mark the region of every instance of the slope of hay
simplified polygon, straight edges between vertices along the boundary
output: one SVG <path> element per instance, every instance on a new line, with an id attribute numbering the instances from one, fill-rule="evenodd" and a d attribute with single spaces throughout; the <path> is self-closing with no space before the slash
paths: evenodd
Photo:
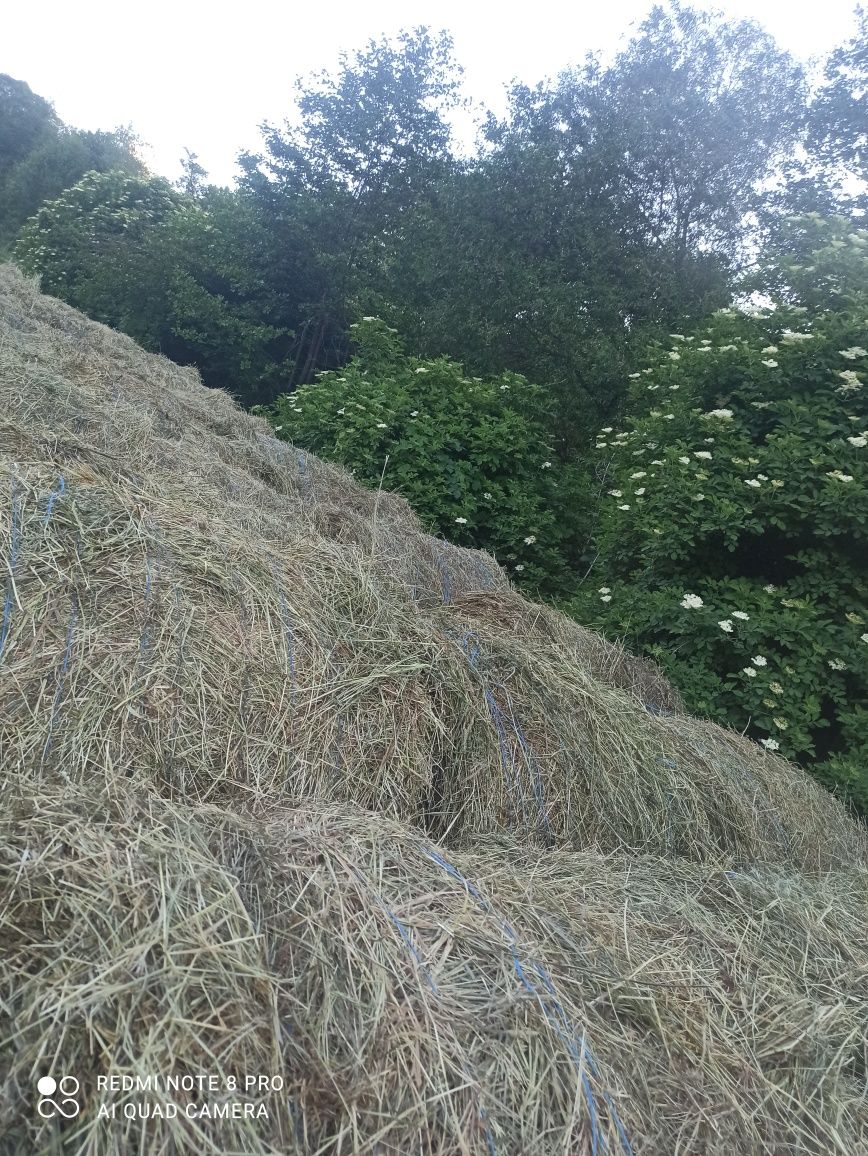
<path id="1" fill-rule="evenodd" d="M 43 296 L 7 268 L 0 282 L 0 499 L 7 577 L 0 650 L 0 742 L 6 767 L 37 779 L 128 776 L 175 800 L 283 801 L 300 798 L 352 803 L 421 825 L 437 836 L 512 829 L 527 841 L 581 847 L 832 866 L 864 857 L 865 845 L 837 804 L 799 772 L 731 733 L 685 716 L 660 674 L 560 616 L 520 599 L 491 558 L 428 538 L 399 497 L 363 491 L 346 474 L 270 437 L 265 423 L 241 413 L 227 396 L 202 388 L 194 373 L 142 352 L 134 343 Z"/>
<path id="2" fill-rule="evenodd" d="M 87 1111 L 66 1150 L 93 1156 L 137 1152 L 144 1133 L 149 1154 L 175 1153 L 627 1153 L 864 1153 L 868 928 L 868 873 L 855 869 L 822 879 L 584 852 L 445 853 L 419 831 L 368 813 L 317 806 L 273 810 L 256 821 L 213 807 L 183 808 L 159 800 L 74 794 L 67 788 L 10 800 L 0 831 L 6 973 L 0 996 L 14 1039 L 0 1054 L 8 1151 L 34 1151 L 34 1120 L 22 1109 L 35 1074 L 49 1066 L 75 1072 L 89 1090 Z M 165 1096 L 97 1092 L 99 1074 L 145 1076 L 195 1073 L 282 1076 L 284 1092 L 259 1095 L 269 1119 L 212 1123 L 187 1119 L 125 1120 L 123 1104 L 162 1102 Z M 116 1103 L 116 1120 L 98 1118 L 101 1102 Z M 232 1097 L 170 1096 L 180 1104 Z"/>
<path id="3" fill-rule="evenodd" d="M 194 376 L 40 294 L 10 268 L 0 268 L 0 510 L 5 587 L 0 634 L 0 767 L 0 1151 L 86 1153 L 579 1153 L 855 1153 L 867 1151 L 868 840 L 835 801 L 798 770 L 737 735 L 688 716 L 657 670 L 513 591 L 492 559 L 427 537 L 398 496 L 364 492 L 346 474 L 286 445 Z M 125 1119 L 122 1106 L 156 1097 L 115 1092 L 116 1119 L 98 1117 L 100 1075 L 281 1076 L 284 1091 L 264 1094 L 269 1120 Z M 36 1077 L 65 1070 L 82 1080 L 84 1111 L 72 1122 L 41 1121 L 33 1110 Z"/>

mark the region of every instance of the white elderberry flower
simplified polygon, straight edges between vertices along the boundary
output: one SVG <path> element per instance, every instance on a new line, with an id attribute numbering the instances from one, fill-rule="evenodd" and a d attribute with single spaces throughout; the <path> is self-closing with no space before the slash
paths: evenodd
<path id="1" fill-rule="evenodd" d="M 683 608 L 699 608 L 703 606 L 703 600 L 695 594 L 687 593 L 684 596 L 680 604 Z"/>
<path id="2" fill-rule="evenodd" d="M 843 394 L 860 390 L 862 386 L 861 380 L 856 372 L 852 370 L 846 370 L 838 373 L 838 376 L 843 380 L 844 384 L 836 388 L 836 392 Z"/>

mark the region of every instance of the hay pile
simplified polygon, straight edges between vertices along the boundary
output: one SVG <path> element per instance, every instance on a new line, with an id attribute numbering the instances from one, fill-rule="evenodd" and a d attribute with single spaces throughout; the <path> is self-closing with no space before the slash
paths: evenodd
<path id="1" fill-rule="evenodd" d="M 5 586 L 0 638 L 0 759 L 5 807 L 0 823 L 0 1126 L 2 1152 L 324 1154 L 868 1153 L 868 839 L 839 806 L 799 771 L 738 736 L 687 716 L 658 671 L 514 592 L 491 558 L 426 537 L 400 498 L 360 490 L 346 474 L 272 439 L 266 427 L 183 370 L 45 297 L 7 267 L 0 269 L 0 510 Z M 67 1072 L 80 1079 L 82 1112 L 71 1121 L 38 1117 L 35 1079 Z M 237 1101 L 226 1081 L 282 1077 L 283 1088 L 239 1097 L 266 1105 L 268 1118 L 200 1119 L 197 1105 Z M 102 1076 L 155 1077 L 213 1074 L 219 1092 L 100 1091 Z M 174 1118 L 125 1117 L 169 1098 L 182 1107 Z"/>

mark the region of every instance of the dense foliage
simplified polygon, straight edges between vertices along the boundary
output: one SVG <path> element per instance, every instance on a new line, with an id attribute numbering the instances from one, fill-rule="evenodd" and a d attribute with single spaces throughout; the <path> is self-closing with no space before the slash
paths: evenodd
<path id="1" fill-rule="evenodd" d="M 495 378 L 468 377 L 459 364 L 448 359 L 420 360 L 405 355 L 393 330 L 369 316 L 353 327 L 358 352 L 343 370 L 322 374 L 317 381 L 279 398 L 270 413 L 277 435 L 350 468 L 360 482 L 402 492 L 430 532 L 441 533 L 455 543 L 476 546 L 493 552 L 519 583 L 554 592 L 566 589 L 572 582 L 569 562 L 583 533 L 587 533 L 587 506 L 580 502 L 576 471 L 558 463 L 551 444 L 549 408 L 544 391 L 517 374 L 505 373 Z"/>
<path id="2" fill-rule="evenodd" d="M 142 175 L 143 169 L 135 154 L 135 139 L 128 130 L 118 129 L 111 132 L 89 132 L 73 129 L 61 122 L 48 102 L 32 92 L 26 84 L 0 73 L 0 252 L 8 248 L 21 226 L 44 202 L 57 196 L 75 183 L 87 172 L 118 170 L 131 175 Z"/>
<path id="3" fill-rule="evenodd" d="M 226 190 L 208 189 L 184 197 L 161 178 L 138 178 L 114 172 L 89 174 L 60 197 L 46 205 L 23 227 L 14 251 L 23 270 L 40 274 L 43 287 L 97 319 L 127 332 L 147 348 L 160 351 L 178 361 L 198 365 L 208 384 L 233 391 L 246 405 L 270 399 L 278 383 L 289 375 L 292 332 L 287 326 L 287 312 L 262 285 L 271 259 L 270 240 L 255 209 Z"/>
<path id="4" fill-rule="evenodd" d="M 448 35 L 417 29 L 342 56 L 336 70 L 299 81 L 293 114 L 283 126 L 265 125 L 261 156 L 243 155 L 240 185 L 212 211 L 201 167 L 189 156 L 179 191 L 206 213 L 208 244 L 175 245 L 175 215 L 162 226 L 168 242 L 128 254 L 147 290 L 134 313 L 116 323 L 174 356 L 200 365 L 209 384 L 228 385 L 244 402 L 263 401 L 346 361 L 351 319 L 374 312 L 399 329 L 416 356 L 451 355 L 476 376 L 518 371 L 545 388 L 553 400 L 561 454 L 581 449 L 598 423 L 618 410 L 629 365 L 650 339 L 690 325 L 729 299 L 736 274 L 748 255 L 745 221 L 773 223 L 780 198 L 770 180 L 788 157 L 805 154 L 812 177 L 853 157 L 856 116 L 843 96 L 854 50 L 844 49 L 847 66 L 829 63 L 825 103 L 809 91 L 801 70 L 758 26 L 674 5 L 654 9 L 620 53 L 607 65 L 594 56 L 536 87 L 514 86 L 503 118 L 488 116 L 474 152 L 460 156 L 452 135 L 462 76 Z M 199 333 L 179 298 L 201 301 L 207 322 Z M 41 272 L 32 232 L 16 251 Z M 793 171 L 787 187 L 808 178 Z M 189 216 L 183 236 L 198 231 Z"/>
<path id="5" fill-rule="evenodd" d="M 598 560 L 572 611 L 664 665 L 694 711 L 746 730 L 769 748 L 814 764 L 817 773 L 868 808 L 868 416 L 868 233 L 838 220 L 829 232 L 822 222 L 805 218 L 791 223 L 797 238 L 812 235 L 817 246 L 808 269 L 794 260 L 776 271 L 788 284 L 790 301 L 775 308 L 721 311 L 693 334 L 675 335 L 633 379 L 624 420 L 600 431 L 596 445 L 602 501 L 597 534 Z M 826 286 L 825 308 L 816 301 L 816 283 Z"/>

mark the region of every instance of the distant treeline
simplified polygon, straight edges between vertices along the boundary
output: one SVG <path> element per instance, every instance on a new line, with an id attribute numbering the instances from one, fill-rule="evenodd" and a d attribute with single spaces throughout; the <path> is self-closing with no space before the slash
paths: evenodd
<path id="1" fill-rule="evenodd" d="M 865 134 L 866 17 L 862 13 L 858 37 L 832 54 L 814 79 L 754 23 L 731 22 L 677 5 L 655 9 L 611 65 L 591 56 L 551 81 L 512 88 L 505 116 L 481 115 L 477 148 L 469 159 L 455 152 L 450 116 L 460 103 L 462 74 L 448 36 L 419 28 L 342 58 L 337 71 L 297 82 L 293 126 L 264 126 L 261 154 L 241 156 L 238 189 L 217 189 L 190 152 L 177 187 L 143 172 L 128 133 L 79 133 L 60 124 L 49 105 L 19 81 L 0 80 L 0 243 L 12 243 L 23 267 L 42 274 L 44 288 L 181 362 L 197 364 L 207 383 L 231 389 L 244 404 L 262 403 L 348 360 L 350 322 L 373 312 L 401 331 L 410 350 L 420 355 L 449 354 L 475 373 L 521 372 L 552 393 L 564 446 L 578 445 L 622 400 L 626 366 L 656 335 L 684 328 L 730 300 L 740 276 L 786 215 L 797 211 L 858 212 L 864 204 Z"/>

